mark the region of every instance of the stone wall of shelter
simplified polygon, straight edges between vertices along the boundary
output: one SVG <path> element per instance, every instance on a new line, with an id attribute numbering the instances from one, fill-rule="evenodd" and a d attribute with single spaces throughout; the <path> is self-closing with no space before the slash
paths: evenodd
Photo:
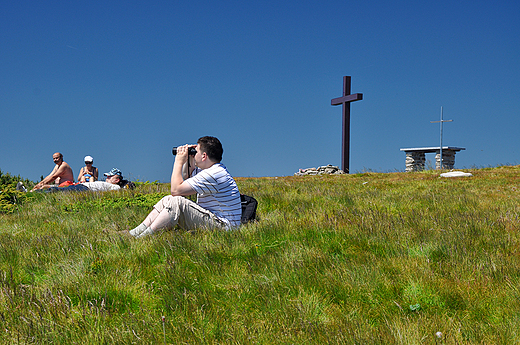
<path id="1" fill-rule="evenodd" d="M 405 171 L 408 172 L 416 171 L 420 171 L 424 170 L 425 166 L 425 153 L 423 152 L 406 152 L 406 159 L 405 164 L 406 166 Z"/>
<path id="2" fill-rule="evenodd" d="M 452 169 L 454 168 L 455 160 L 455 153 L 457 152 L 450 150 L 443 150 L 442 154 L 443 168 L 444 169 Z M 437 153 L 436 154 L 436 169 L 440 169 L 440 152 L 439 152 Z"/>

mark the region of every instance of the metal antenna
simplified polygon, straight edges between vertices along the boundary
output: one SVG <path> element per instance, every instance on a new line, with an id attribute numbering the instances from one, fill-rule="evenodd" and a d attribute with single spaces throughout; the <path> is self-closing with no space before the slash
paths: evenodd
<path id="1" fill-rule="evenodd" d="M 443 146 L 442 148 L 443 142 L 443 122 L 451 122 L 454 120 L 443 120 L 443 108 L 441 105 L 441 114 L 440 121 L 430 121 L 432 123 L 438 123 L 440 122 L 440 158 L 439 169 L 441 169 L 442 171 L 443 165 Z"/>

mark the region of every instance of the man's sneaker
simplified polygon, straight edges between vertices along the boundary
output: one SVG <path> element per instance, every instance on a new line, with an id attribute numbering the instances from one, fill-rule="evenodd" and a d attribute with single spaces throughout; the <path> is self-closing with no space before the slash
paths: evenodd
<path id="1" fill-rule="evenodd" d="M 25 186 L 23 185 L 23 181 L 22 183 L 21 181 L 17 183 L 16 190 L 24 192 L 27 192 L 27 190 Z"/>

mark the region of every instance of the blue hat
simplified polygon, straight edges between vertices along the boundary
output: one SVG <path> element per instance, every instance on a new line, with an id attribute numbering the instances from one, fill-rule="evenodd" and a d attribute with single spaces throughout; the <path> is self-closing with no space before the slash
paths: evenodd
<path id="1" fill-rule="evenodd" d="M 112 176 L 117 175 L 121 177 L 123 177 L 122 173 L 119 169 L 115 168 L 113 168 L 108 172 L 103 174 L 106 176 Z"/>

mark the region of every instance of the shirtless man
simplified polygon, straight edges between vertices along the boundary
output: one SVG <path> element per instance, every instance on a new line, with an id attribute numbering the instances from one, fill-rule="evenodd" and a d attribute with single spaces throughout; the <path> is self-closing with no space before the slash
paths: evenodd
<path id="1" fill-rule="evenodd" d="M 67 181 L 74 182 L 73 171 L 69 164 L 63 161 L 63 156 L 60 152 L 53 153 L 53 160 L 56 165 L 53 169 L 51 173 L 40 182 L 34 186 L 33 190 L 41 189 L 47 187 L 53 183 L 58 185 Z"/>

